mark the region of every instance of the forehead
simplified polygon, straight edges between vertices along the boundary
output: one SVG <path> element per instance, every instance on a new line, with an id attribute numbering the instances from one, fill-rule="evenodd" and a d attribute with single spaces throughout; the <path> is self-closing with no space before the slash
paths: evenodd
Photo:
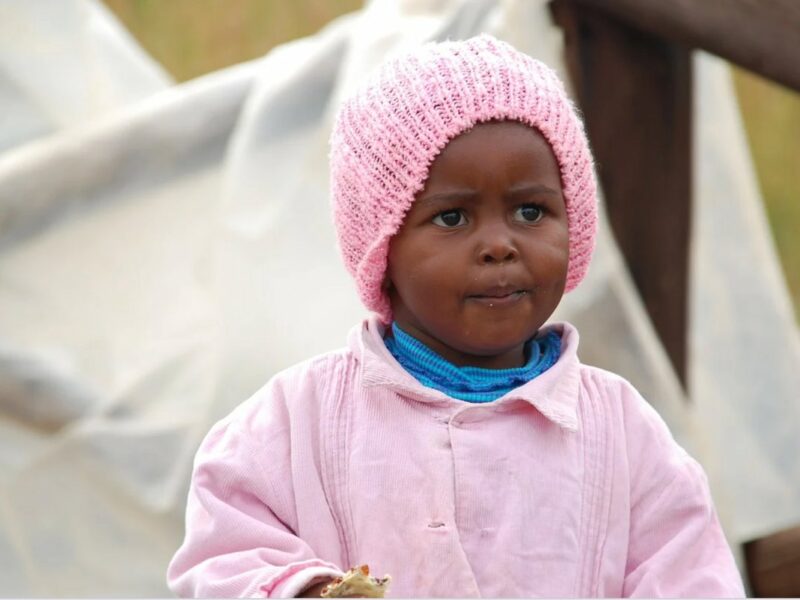
<path id="1" fill-rule="evenodd" d="M 455 183 L 472 187 L 495 183 L 501 184 L 513 180 L 525 180 L 531 183 L 539 183 L 561 190 L 560 172 L 558 163 L 549 144 L 539 131 L 519 121 L 491 121 L 481 123 L 452 139 L 431 164 L 423 193 L 433 186 Z"/>

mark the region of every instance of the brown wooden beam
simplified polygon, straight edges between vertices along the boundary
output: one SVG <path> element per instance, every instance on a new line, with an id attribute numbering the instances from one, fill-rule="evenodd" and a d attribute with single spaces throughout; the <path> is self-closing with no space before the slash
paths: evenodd
<path id="1" fill-rule="evenodd" d="M 642 32 L 581 2 L 570 0 L 554 0 L 551 4 L 554 16 L 564 32 L 567 64 L 584 118 L 595 158 L 612 229 L 644 304 L 679 377 L 685 384 L 686 370 L 687 293 L 691 196 L 691 67 L 689 49 Z"/>
<path id="2" fill-rule="evenodd" d="M 604 12 L 636 28 L 691 47 L 705 50 L 795 90 L 800 91 L 800 1 L 796 0 L 575 0 L 578 4 Z"/>
<path id="3" fill-rule="evenodd" d="M 800 596 L 800 526 L 789 529 L 746 543 L 744 549 L 748 576 L 754 597 L 781 597 L 788 598 Z"/>

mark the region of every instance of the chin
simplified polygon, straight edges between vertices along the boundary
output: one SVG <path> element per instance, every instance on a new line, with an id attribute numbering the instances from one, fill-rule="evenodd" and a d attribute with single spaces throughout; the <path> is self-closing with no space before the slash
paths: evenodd
<path id="1" fill-rule="evenodd" d="M 536 334 L 540 326 L 537 321 L 529 320 L 524 321 L 499 319 L 494 321 L 487 321 L 479 331 L 475 330 L 476 335 L 471 336 L 474 341 L 480 339 L 482 344 L 486 347 L 502 347 L 513 346 L 526 341 Z"/>

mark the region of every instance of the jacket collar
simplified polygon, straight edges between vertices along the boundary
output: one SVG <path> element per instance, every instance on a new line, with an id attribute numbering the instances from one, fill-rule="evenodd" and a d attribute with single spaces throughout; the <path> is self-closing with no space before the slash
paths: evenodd
<path id="1" fill-rule="evenodd" d="M 562 338 L 561 354 L 555 365 L 534 379 L 494 401 L 476 406 L 494 407 L 498 409 L 511 402 L 524 401 L 532 405 L 543 415 L 558 426 L 571 431 L 578 431 L 578 404 L 580 375 L 580 365 L 577 355 L 579 336 L 574 326 L 566 322 L 549 325 L 545 329 L 558 331 Z M 398 363 L 385 346 L 383 339 L 385 328 L 376 317 L 372 316 L 353 328 L 348 337 L 348 345 L 359 361 L 362 384 L 367 387 L 376 386 L 386 387 L 418 401 L 462 407 L 469 403 L 454 399 L 439 391 L 423 386 Z"/>

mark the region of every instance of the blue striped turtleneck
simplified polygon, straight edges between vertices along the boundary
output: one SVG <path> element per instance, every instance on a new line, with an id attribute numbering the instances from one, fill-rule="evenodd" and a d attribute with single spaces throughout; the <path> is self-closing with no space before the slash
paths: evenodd
<path id="1" fill-rule="evenodd" d="M 479 403 L 492 401 L 538 376 L 552 366 L 560 357 L 561 337 L 553 330 L 541 337 L 530 340 L 524 345 L 527 358 L 526 364 L 521 367 L 505 369 L 491 369 L 468 366 L 458 366 L 446 360 L 415 338 L 406 333 L 393 322 L 392 327 L 392 336 L 388 336 L 384 339 L 387 348 L 401 366 L 425 386 L 441 391 L 451 397 L 469 402 Z"/>

